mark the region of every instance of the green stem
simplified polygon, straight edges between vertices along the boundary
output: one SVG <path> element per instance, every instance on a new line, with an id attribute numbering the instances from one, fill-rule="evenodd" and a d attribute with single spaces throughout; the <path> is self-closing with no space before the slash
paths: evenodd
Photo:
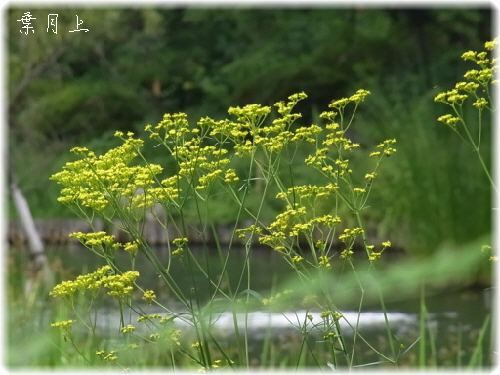
<path id="1" fill-rule="evenodd" d="M 497 193 L 497 189 L 493 179 L 480 153 L 480 150 L 479 145 L 476 145 L 463 117 L 461 113 L 457 110 L 455 106 L 453 105 L 452 107 L 455 113 L 459 118 L 463 126 L 470 143 L 479 160 L 484 172 L 486 175 L 492 187 L 495 191 L 495 193 Z"/>
<path id="2" fill-rule="evenodd" d="M 497 189 L 496 185 L 485 163 L 479 151 L 479 148 L 475 148 L 475 151 L 483 169 L 483 170 L 487 177 L 491 185 L 495 192 L 496 193 L 498 192 Z"/>
<path id="3" fill-rule="evenodd" d="M 395 362 L 397 358 L 392 332 L 387 315 L 387 311 L 384 300 L 382 292 L 379 286 L 376 282 L 375 284 L 380 304 L 383 311 L 384 318 L 386 331 L 393 358 L 392 361 Z M 367 248 L 367 243 L 365 231 L 363 229 L 362 236 L 364 245 L 366 253 L 369 257 L 369 252 Z M 358 211 L 357 210 L 355 214 L 359 228 L 364 228 Z M 371 265 L 374 268 L 373 262 Z"/>

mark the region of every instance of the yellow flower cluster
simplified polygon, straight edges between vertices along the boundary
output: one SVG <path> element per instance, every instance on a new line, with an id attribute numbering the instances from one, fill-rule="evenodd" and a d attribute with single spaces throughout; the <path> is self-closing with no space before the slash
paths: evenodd
<path id="1" fill-rule="evenodd" d="M 239 181 L 239 177 L 236 174 L 235 170 L 233 169 L 227 169 L 224 176 L 224 182 L 229 183 L 233 183 Z"/>
<path id="2" fill-rule="evenodd" d="M 346 151 L 352 151 L 357 149 L 361 146 L 353 141 L 346 136 L 346 131 L 350 124 L 350 121 L 344 129 L 342 121 L 345 114 L 346 108 L 349 104 L 354 104 L 356 108 L 359 103 L 363 102 L 366 97 L 370 92 L 363 89 L 359 89 L 351 96 L 332 101 L 329 105 L 332 110 L 322 112 L 319 117 L 327 121 L 325 126 L 326 134 L 324 138 L 315 149 L 314 153 L 306 157 L 305 162 L 308 165 L 316 168 L 328 177 L 336 179 L 351 174 L 352 170 L 349 165 L 349 160 L 341 155 Z M 340 116 L 341 122 L 335 122 L 335 119 Z M 335 154 L 331 155 L 332 151 Z"/>
<path id="3" fill-rule="evenodd" d="M 97 156 L 93 152 L 81 147 L 77 147 L 71 150 L 82 157 L 80 160 L 69 162 L 64 165 L 63 170 L 50 177 L 62 186 L 58 201 L 65 204 L 77 204 L 99 212 L 103 211 L 108 206 L 116 205 L 123 199 L 135 206 L 141 207 L 151 205 L 155 196 L 165 199 L 171 199 L 176 197 L 178 193 L 175 188 L 169 187 L 156 186 L 156 176 L 162 173 L 162 167 L 156 164 L 150 164 L 143 166 L 133 166 L 129 164 L 138 156 L 143 144 L 142 140 L 133 138 L 133 132 L 128 132 L 126 139 L 121 131 L 114 134 L 123 140 L 123 144 L 110 150 L 103 155 Z M 145 199 L 146 195 L 150 196 L 150 199 Z"/>
<path id="4" fill-rule="evenodd" d="M 73 320 L 65 320 L 63 321 L 59 321 L 51 323 L 51 327 L 63 329 L 62 330 L 68 331 L 72 326 L 75 321 Z"/>
<path id="5" fill-rule="evenodd" d="M 477 65 L 477 69 L 470 69 L 463 75 L 466 81 L 458 82 L 453 89 L 438 93 L 435 97 L 433 101 L 449 105 L 454 108 L 463 104 L 469 97 L 476 100 L 472 105 L 479 110 L 483 110 L 484 108 L 488 108 L 488 102 L 486 98 L 479 96 L 483 94 L 488 95 L 489 91 L 488 87 L 493 81 L 493 76 L 497 69 L 496 59 L 492 57 L 497 41 L 493 41 L 487 41 L 484 45 L 484 51 L 466 51 L 461 56 L 463 60 L 472 62 Z M 445 123 L 447 125 L 452 126 L 458 121 L 455 121 L 456 117 L 451 115 L 439 116 L 438 121 Z"/>
<path id="6" fill-rule="evenodd" d="M 257 127 L 261 125 L 267 116 L 271 111 L 271 107 L 267 106 L 263 106 L 259 104 L 249 104 L 242 107 L 231 107 L 228 109 L 228 113 L 236 117 L 238 122 L 252 126 Z"/>
<path id="7" fill-rule="evenodd" d="M 165 203 L 174 202 L 179 196 L 180 189 L 177 186 L 177 176 L 172 176 L 161 181 L 159 186 L 155 187 L 151 187 L 146 190 L 140 190 L 136 192 L 131 201 L 132 203 L 132 207 L 142 208 L 146 207 L 150 207 L 159 202 Z"/>
<path id="8" fill-rule="evenodd" d="M 326 171 L 327 169 L 325 164 L 325 168 L 323 168 L 324 163 L 326 163 L 327 157 L 328 148 L 324 147 L 316 149 L 314 154 L 310 155 L 305 159 L 305 163 L 310 166 L 312 166 L 320 170 Z"/>
<path id="9" fill-rule="evenodd" d="M 142 299 L 146 301 L 146 302 L 150 304 L 157 299 L 155 292 L 152 290 L 147 290 L 145 291 L 144 291 Z"/>
<path id="10" fill-rule="evenodd" d="M 295 205 L 296 206 L 287 205 L 285 211 L 278 214 L 273 222 L 265 228 L 270 233 L 259 237 L 260 243 L 272 247 L 274 250 L 282 252 L 286 251 L 287 240 L 297 237 L 302 233 L 311 234 L 314 229 L 320 226 L 328 228 L 332 228 L 341 222 L 341 218 L 329 214 L 321 215 L 313 215 L 310 219 L 308 216 L 308 211 L 305 206 Z M 314 190 L 307 186 L 306 185 L 298 188 L 305 188 L 306 194 Z"/>
<path id="11" fill-rule="evenodd" d="M 382 246 L 383 248 L 387 248 L 392 246 L 392 243 L 389 241 L 384 241 L 383 243 L 382 241 Z"/>
<path id="12" fill-rule="evenodd" d="M 291 141 L 303 140 L 307 142 L 314 142 L 316 146 L 312 154 L 306 157 L 305 164 L 317 169 L 332 182 L 324 186 L 314 185 L 295 186 L 279 192 L 276 197 L 285 201 L 287 205 L 284 211 L 277 215 L 274 221 L 264 228 L 267 233 L 260 236 L 259 241 L 263 244 L 267 245 L 278 251 L 286 254 L 293 263 L 299 262 L 301 258 L 292 251 L 293 244 L 299 236 L 312 237 L 316 235 L 325 235 L 321 227 L 332 229 L 340 222 L 340 218 L 333 215 L 318 215 L 315 209 L 316 198 L 342 194 L 339 184 L 345 185 L 354 194 L 358 195 L 367 193 L 367 189 L 376 176 L 375 170 L 365 174 L 366 186 L 352 186 L 351 178 L 352 170 L 349 159 L 345 153 L 361 147 L 346 136 L 346 132 L 352 122 L 352 117 L 348 123 L 344 122 L 347 117 L 347 107 L 352 106 L 354 112 L 359 104 L 371 93 L 367 90 L 359 89 L 351 96 L 332 101 L 329 105 L 330 110 L 321 113 L 319 117 L 327 121 L 324 127 L 313 125 L 306 127 L 299 127 L 295 132 Z M 394 139 L 389 139 L 378 145 L 377 150 L 370 155 L 380 157 L 389 156 L 396 152 Z M 323 249 L 312 249 L 320 251 L 322 258 L 318 266 L 328 268 L 330 263 Z M 346 232 L 343 237 L 359 235 L 354 229 L 352 233 Z M 344 253 L 345 257 L 351 256 L 352 251 L 349 247 Z M 285 111 L 281 108 L 280 113 Z"/>
<path id="13" fill-rule="evenodd" d="M 488 106 L 488 101 L 484 98 L 478 98 L 472 105 L 476 108 L 480 110 L 481 110 Z"/>
<path id="14" fill-rule="evenodd" d="M 377 145 L 377 149 L 383 149 L 380 151 L 375 151 L 369 154 L 370 158 L 371 157 L 390 156 L 396 152 L 397 151 L 395 147 L 392 146 L 396 143 L 396 139 L 388 139 Z"/>
<path id="15" fill-rule="evenodd" d="M 253 224 L 246 228 L 237 229 L 234 234 L 238 236 L 238 238 L 244 239 L 247 235 L 248 234 L 254 235 L 255 234 L 259 234 L 262 232 L 261 228 Z"/>
<path id="16" fill-rule="evenodd" d="M 132 242 L 128 242 L 123 245 L 123 249 L 134 257 L 139 248 L 139 244 L 138 240 L 136 240 Z"/>
<path id="17" fill-rule="evenodd" d="M 123 333 L 131 333 L 135 331 L 136 327 L 132 325 L 128 324 L 130 325 L 123 326 L 125 327 L 120 328 L 120 332 Z"/>
<path id="18" fill-rule="evenodd" d="M 392 246 L 392 243 L 389 241 L 385 241 L 381 243 L 382 250 L 378 251 L 373 251 L 374 249 L 374 245 L 371 245 L 367 246 L 368 251 L 369 249 L 369 254 L 368 258 L 370 262 L 373 262 L 379 260 L 386 249 Z"/>
<path id="19" fill-rule="evenodd" d="M 338 239 L 342 242 L 346 243 L 349 241 L 354 240 L 357 236 L 361 235 L 365 232 L 362 228 L 358 227 L 353 227 L 355 228 L 346 228 L 342 231 L 344 232 L 338 236 Z"/>
<path id="20" fill-rule="evenodd" d="M 311 219 L 308 223 L 311 223 L 312 225 L 316 224 L 320 224 L 325 226 L 328 227 L 333 227 L 341 222 L 341 221 L 340 217 L 331 215 L 329 214 L 324 214 L 326 215 L 317 216 Z"/>
<path id="21" fill-rule="evenodd" d="M 340 254 L 340 258 L 343 259 L 350 259 L 353 254 L 352 248 L 350 247 L 348 248 L 343 250 Z"/>
<path id="22" fill-rule="evenodd" d="M 460 120 L 459 118 L 450 114 L 440 116 L 437 120 L 443 123 L 446 125 L 451 126 L 455 126 Z"/>
<path id="23" fill-rule="evenodd" d="M 214 145 L 202 145 L 202 138 L 194 138 L 190 140 L 178 145 L 173 148 L 173 157 L 177 160 L 179 167 L 178 174 L 188 180 L 190 184 L 196 185 L 196 190 L 203 190 L 218 179 L 225 181 L 226 183 L 238 181 L 238 177 L 233 169 L 227 167 L 230 161 L 227 157 L 228 150 Z"/>
<path id="24" fill-rule="evenodd" d="M 132 242 L 127 242 L 123 244 L 116 242 L 114 235 L 109 235 L 103 231 L 99 231 L 97 232 L 91 232 L 87 233 L 79 232 L 74 232 L 69 235 L 70 238 L 74 238 L 81 242 L 85 246 L 92 249 L 97 250 L 101 250 L 108 249 L 117 250 L 123 246 L 123 250 L 134 256 L 137 252 L 139 247 L 139 243 L 137 240 Z"/>
<path id="25" fill-rule="evenodd" d="M 279 113 L 284 116 L 290 115 L 293 109 L 299 101 L 301 101 L 307 98 L 307 94 L 303 92 L 301 92 L 292 95 L 288 97 L 288 102 L 279 102 L 274 105 L 277 107 L 278 114 Z"/>
<path id="26" fill-rule="evenodd" d="M 440 102 L 453 105 L 456 104 L 461 105 L 468 98 L 468 94 L 460 94 L 460 91 L 457 89 L 451 89 L 451 90 L 438 94 L 435 98 L 435 102 Z"/>
<path id="27" fill-rule="evenodd" d="M 455 84 L 455 89 L 459 91 L 463 91 L 468 93 L 472 93 L 476 91 L 479 87 L 480 86 L 478 83 L 474 82 L 463 82 L 463 81 Z"/>
<path id="28" fill-rule="evenodd" d="M 106 265 L 91 273 L 80 275 L 74 280 L 64 281 L 54 287 L 50 293 L 51 296 L 56 297 L 68 297 L 73 295 L 78 291 L 83 291 L 88 290 L 95 291 L 101 289 L 105 289 L 107 294 L 114 297 L 124 297 L 130 295 L 133 290 L 133 285 L 135 281 L 139 276 L 139 272 L 135 271 L 128 271 L 121 274 L 115 274 L 110 266 Z"/>
<path id="29" fill-rule="evenodd" d="M 376 252 L 374 251 L 370 253 L 368 257 L 369 261 L 372 262 L 379 260 L 382 254 L 381 252 Z"/>
<path id="30" fill-rule="evenodd" d="M 356 149 L 360 147 L 360 144 L 354 143 L 349 139 L 345 137 L 345 130 L 339 130 L 340 125 L 337 123 L 330 123 L 332 124 L 327 124 L 325 128 L 329 131 L 325 139 L 322 144 L 324 147 L 328 148 L 333 145 L 344 150 L 348 151 Z"/>
<path id="31" fill-rule="evenodd" d="M 185 237 L 179 237 L 181 238 L 177 238 L 172 241 L 173 245 L 175 245 L 175 249 L 172 250 L 172 255 L 176 256 L 179 255 L 183 254 L 183 253 L 186 248 L 188 241 L 189 240 Z"/>
<path id="32" fill-rule="evenodd" d="M 294 208 L 288 204 L 285 211 L 277 215 L 274 222 L 271 223 L 268 228 L 272 232 L 279 232 L 283 233 L 287 232 L 294 222 L 301 218 L 305 216 L 306 212 L 306 208 L 302 206 L 296 206 Z"/>
<path id="33" fill-rule="evenodd" d="M 335 321 L 339 321 L 343 316 L 343 314 L 338 311 L 325 310 L 327 311 L 321 311 L 320 317 L 325 320 L 326 319 L 332 318 Z"/>
<path id="34" fill-rule="evenodd" d="M 363 89 L 358 89 L 355 94 L 348 98 L 343 98 L 336 100 L 332 101 L 329 105 L 330 108 L 333 108 L 337 110 L 340 110 L 347 106 L 347 105 L 351 103 L 358 104 L 361 102 L 363 102 L 366 97 L 366 96 L 370 95 L 370 91 Z"/>
<path id="35" fill-rule="evenodd" d="M 337 179 L 336 178 L 348 175 L 352 173 L 349 163 L 349 159 L 344 159 L 340 157 L 334 160 L 333 164 L 330 163 L 330 160 L 327 155 L 328 149 L 327 147 L 317 148 L 314 155 L 310 155 L 305 159 L 305 163 L 316 168 L 320 170 L 329 177 Z"/>
<path id="36" fill-rule="evenodd" d="M 334 193 L 338 188 L 337 184 L 330 183 L 324 186 L 312 185 L 301 185 L 292 187 L 283 192 L 279 192 L 276 196 L 276 198 L 284 200 L 289 200 L 292 196 L 300 199 L 313 199 L 321 197 L 327 197 Z"/>
<path id="37" fill-rule="evenodd" d="M 299 127 L 294 134 L 291 130 L 292 123 L 303 116 L 299 113 L 292 113 L 293 109 L 299 101 L 308 97 L 304 92 L 290 95 L 287 102 L 280 101 L 274 104 L 278 112 L 281 116 L 275 119 L 268 125 L 264 125 L 265 120 L 271 111 L 271 107 L 253 104 L 242 107 L 231 107 L 228 112 L 237 118 L 237 123 L 225 122 L 212 122 L 213 126 L 217 126 L 217 133 L 226 134 L 235 144 L 234 148 L 237 156 L 243 156 L 249 154 L 259 146 L 272 153 L 281 151 L 288 143 L 303 140 L 310 142 L 314 142 L 314 136 L 323 130 L 316 125 Z"/>
<path id="38" fill-rule="evenodd" d="M 326 269 L 330 269 L 331 267 L 330 261 L 328 257 L 326 256 L 319 256 L 318 260 L 319 266 L 324 268 Z"/>
<path id="39" fill-rule="evenodd" d="M 348 99 L 352 102 L 358 104 L 361 102 L 363 102 L 366 97 L 367 96 L 371 94 L 370 91 L 363 89 L 358 89 L 355 94 L 354 94 Z"/>
<path id="40" fill-rule="evenodd" d="M 186 247 L 186 246 L 188 242 L 188 238 L 184 237 L 180 237 L 175 239 L 171 242 L 176 246 L 176 250 L 175 250 L 171 253 L 174 255 L 181 254 Z"/>
<path id="41" fill-rule="evenodd" d="M 144 128 L 151 138 L 165 144 L 178 164 L 178 174 L 164 179 L 160 183 L 158 177 L 164 169 L 158 164 L 149 164 L 142 166 L 131 166 L 131 162 L 140 155 L 143 141 L 135 138 L 133 133 L 116 132 L 115 135 L 122 140 L 123 144 L 99 156 L 84 147 L 77 147 L 72 150 L 83 158 L 66 164 L 61 172 L 55 174 L 52 178 L 63 186 L 59 200 L 69 204 L 74 203 L 100 212 L 111 205 L 122 204 L 131 208 L 149 207 L 159 202 L 175 201 L 180 195 L 179 176 L 184 178 L 200 192 L 217 180 L 227 183 L 238 182 L 239 178 L 234 169 L 228 168 L 230 161 L 228 157 L 229 150 L 233 150 L 236 155 L 241 156 L 261 146 L 270 152 L 278 152 L 290 142 L 303 141 L 315 143 L 323 130 L 319 125 L 301 126 L 292 132 L 291 125 L 301 117 L 301 113 L 291 113 L 298 102 L 308 97 L 304 92 L 290 95 L 287 101 L 274 104 L 280 116 L 267 125 L 263 124 L 271 112 L 271 107 L 255 104 L 229 108 L 228 113 L 237 119 L 234 121 L 225 119 L 218 121 L 205 117 L 199 120 L 198 128 L 190 129 L 186 113 L 165 114 L 160 122 L 156 126 L 148 125 Z M 325 126 L 329 132 L 315 156 L 309 157 L 308 164 L 315 164 L 325 172 L 342 176 L 352 172 L 347 159 L 337 158 L 332 165 L 326 165 L 328 148 L 334 144 L 345 150 L 351 150 L 360 146 L 347 139 L 338 124 L 332 123 Z M 339 108 L 350 103 L 357 105 L 370 93 L 366 90 L 359 90 L 350 97 L 333 103 L 329 106 L 337 110 L 323 113 L 321 118 L 334 119 Z M 125 246 L 132 253 L 136 252 L 134 244 L 130 243 Z M 204 144 L 211 137 L 217 144 Z M 233 148 L 229 147 L 232 141 Z"/>
<path id="42" fill-rule="evenodd" d="M 141 322 L 155 319 L 159 319 L 158 320 L 163 318 L 162 315 L 158 314 L 144 314 L 146 315 L 142 315 L 137 318 L 137 322 Z"/>
<path id="43" fill-rule="evenodd" d="M 118 358 L 116 351 L 111 351 L 107 352 L 103 350 L 99 350 L 101 351 L 96 351 L 96 355 L 102 359 L 108 361 L 112 362 L 117 360 Z"/>
<path id="44" fill-rule="evenodd" d="M 223 172 L 222 169 L 215 169 L 214 171 L 208 172 L 200 177 L 199 180 L 199 184 L 196 188 L 200 190 L 207 188 L 210 184 L 211 183 L 216 180 L 217 177 L 221 176 Z"/>
<path id="45" fill-rule="evenodd" d="M 243 139 L 241 143 L 237 143 L 234 147 L 235 153 L 235 155 L 239 157 L 243 157 L 249 155 L 255 150 L 255 146 L 253 142 L 248 139 Z"/>
<path id="46" fill-rule="evenodd" d="M 188 134 L 197 133 L 197 129 L 190 130 L 186 113 L 178 113 L 170 114 L 166 114 L 164 114 L 163 118 L 156 126 L 146 125 L 145 131 L 148 132 L 151 139 L 155 139 L 163 142 L 175 144 L 184 139 Z"/>
<path id="47" fill-rule="evenodd" d="M 298 141 L 302 140 L 307 142 L 310 143 L 315 143 L 317 139 L 317 135 L 321 133 L 323 129 L 317 125 L 313 124 L 312 125 L 305 127 L 301 127 L 297 128 L 291 140 L 294 141 Z"/>
<path id="48" fill-rule="evenodd" d="M 116 132 L 116 136 L 122 140 L 122 144 L 99 156 L 82 146 L 72 150 L 82 159 L 67 164 L 53 177 L 62 187 L 60 201 L 87 207 L 100 213 L 107 208 L 120 208 L 133 209 L 150 207 L 157 203 L 172 203 L 177 207 L 182 206 L 178 196 L 193 193 L 200 197 L 215 183 L 231 184 L 240 181 L 235 169 L 231 167 L 232 158 L 252 154 L 252 162 L 261 163 L 253 154 L 257 149 L 264 151 L 262 155 L 274 161 L 276 153 L 297 142 L 311 143 L 313 151 L 305 160 L 306 164 L 319 170 L 325 182 L 312 185 L 301 185 L 288 188 L 277 184 L 281 191 L 276 197 L 284 201 L 285 206 L 269 225 L 253 225 L 235 232 L 238 237 L 247 239 L 257 234 L 260 242 L 283 254 L 291 265 L 311 265 L 310 257 L 305 261 L 306 254 L 295 251 L 298 244 L 308 243 L 317 268 L 332 269 L 329 244 L 337 237 L 344 242 L 346 248 L 341 254 L 342 258 L 350 258 L 355 237 L 364 233 L 362 228 L 345 229 L 339 236 L 335 228 L 342 220 L 336 215 L 339 202 L 345 201 L 350 209 L 358 209 L 361 204 L 348 204 L 362 201 L 376 175 L 375 170 L 364 175 L 364 185 L 354 186 L 350 160 L 352 152 L 361 147 L 346 136 L 357 108 L 371 92 L 360 89 L 351 96 L 331 101 L 329 110 L 320 114 L 323 124 L 294 124 L 303 116 L 293 111 L 298 102 L 308 97 L 305 93 L 297 93 L 271 107 L 254 104 L 229 108 L 230 119 L 216 120 L 203 116 L 192 129 L 185 113 L 165 114 L 157 125 L 147 125 L 145 129 L 151 139 L 164 146 L 175 165 L 173 175 L 162 176 L 164 167 L 146 162 L 141 152 L 143 141 L 135 138 L 133 133 Z M 120 297 L 129 296 L 139 275 L 135 270 L 118 274 L 108 265 L 96 271 L 59 284 L 50 292 L 53 297 L 70 296 L 80 291 L 103 289 L 109 296 Z M 114 237 L 103 232 L 89 233 L 77 232 L 72 236 L 91 248 L 122 248 L 133 256 L 137 253 L 142 242 L 134 241 L 118 244 Z M 370 156 L 390 156 L 396 151 L 394 138 L 380 143 Z M 173 240 L 172 255 L 181 255 L 187 247 L 188 238 L 180 237 Z M 142 299 L 152 304 L 157 297 L 153 290 L 145 290 Z M 162 324 L 174 319 L 152 314 L 137 320 L 158 319 Z M 335 197 L 335 211 L 321 199 Z M 474 84 L 466 83 L 455 90 L 474 90 Z M 133 332 L 135 326 L 122 327 L 124 333 Z M 179 338 L 174 330 L 174 342 L 179 342 Z M 370 260 L 379 254 L 372 251 Z M 488 105 L 478 100 L 477 106 Z M 278 115 L 270 117 L 274 108 Z"/>
<path id="49" fill-rule="evenodd" d="M 347 98 L 343 98 L 339 99 L 332 101 L 329 105 L 330 108 L 341 109 L 342 109 L 350 103 L 350 100 Z"/>
<path id="50" fill-rule="evenodd" d="M 69 237 L 76 239 L 81 242 L 85 246 L 91 248 L 111 248 L 115 250 L 119 248 L 120 244 L 116 243 L 113 235 L 109 235 L 102 231 L 97 232 L 92 232 L 88 233 L 78 232 L 69 233 Z"/>
<path id="51" fill-rule="evenodd" d="M 336 111 L 322 111 L 324 112 L 320 113 L 319 117 L 325 120 L 329 121 L 329 123 L 333 125 L 333 124 L 336 125 L 335 129 L 339 127 L 339 124 L 334 123 L 336 116 L 337 118 L 338 112 Z"/>
<path id="52" fill-rule="evenodd" d="M 209 117 L 202 117 L 197 124 L 202 130 L 206 129 L 210 130 L 206 132 L 212 137 L 222 136 L 222 139 L 240 140 L 246 137 L 248 132 L 241 128 L 239 123 L 225 119 L 217 121 Z"/>
<path id="53" fill-rule="evenodd" d="M 373 181 L 376 177 L 378 175 L 374 172 L 370 173 L 366 173 L 364 178 L 369 182 Z"/>

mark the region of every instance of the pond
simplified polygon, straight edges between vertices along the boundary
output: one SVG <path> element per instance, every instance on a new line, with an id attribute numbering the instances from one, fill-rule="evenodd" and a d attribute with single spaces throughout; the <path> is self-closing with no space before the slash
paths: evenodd
<path id="1" fill-rule="evenodd" d="M 441 366 L 454 366 L 458 363 L 466 364 L 473 353 L 482 324 L 491 310 L 492 292 L 489 288 L 460 290 L 449 288 L 445 290 L 426 290 L 425 302 L 429 316 L 426 322 L 427 334 L 433 335 L 435 348 L 429 348 Z M 234 338 L 233 318 L 248 325 L 251 352 L 255 352 L 254 364 L 258 366 L 259 348 L 269 342 L 284 350 L 294 343 L 300 345 L 301 336 L 300 323 L 310 318 L 312 322 L 321 320 L 319 310 L 306 310 L 301 303 L 290 304 L 284 310 L 278 311 L 256 304 L 246 313 L 239 312 L 233 316 L 232 312 L 221 308 L 211 313 L 209 324 L 220 338 L 229 342 Z M 395 337 L 406 349 L 413 345 L 401 362 L 402 366 L 416 366 L 421 304 L 420 291 L 416 287 L 414 295 L 397 298 L 397 287 L 395 293 L 386 299 L 387 316 L 383 312 L 379 303 L 372 300 L 363 305 L 359 320 L 359 331 L 365 339 L 382 351 L 387 351 L 389 345 L 385 331 L 385 317 L 389 321 Z M 291 274 L 289 267 L 277 253 L 266 249 L 253 248 L 250 260 L 250 287 L 254 296 L 261 298 L 268 297 L 288 282 Z M 92 271 L 102 265 L 97 257 L 81 246 L 49 247 L 48 252 L 53 264 L 57 264 L 63 279 L 70 279 L 81 273 Z M 213 291 L 202 272 L 186 272 L 186 260 L 174 259 L 170 266 L 171 274 L 183 291 L 188 294 L 194 284 L 198 292 L 199 303 L 205 303 Z M 154 269 L 144 257 L 138 257 L 136 266 L 141 272 L 141 286 L 155 290 L 159 301 L 178 313 L 182 313 L 183 308 L 165 288 Z M 204 271 L 215 279 L 221 270 L 221 263 L 216 251 L 199 248 L 192 250 Z M 117 307 L 111 304 L 101 304 L 98 310 L 101 332 L 116 332 L 120 319 Z M 357 322 L 359 301 L 355 298 L 339 307 L 345 319 L 340 321 L 342 330 L 350 344 L 353 330 L 345 322 Z M 235 285 L 239 282 L 245 257 L 244 249 L 232 249 L 228 259 L 230 284 Z M 377 362 L 380 358 L 367 348 L 359 351 L 364 363 Z M 139 308 L 148 313 L 163 313 L 159 308 L 142 304 Z M 164 264 L 169 263 L 166 249 L 158 249 L 158 259 Z M 316 343 L 322 342 L 321 332 L 311 331 L 311 340 Z M 125 268 L 129 259 L 124 255 L 117 258 L 117 263 Z M 175 323 L 181 330 L 190 330 L 188 325 L 179 320 Z M 489 332 L 484 341 L 485 350 L 491 345 Z M 133 314 L 127 317 L 133 324 L 138 316 Z M 490 358 L 485 358 L 483 363 L 490 364 Z"/>

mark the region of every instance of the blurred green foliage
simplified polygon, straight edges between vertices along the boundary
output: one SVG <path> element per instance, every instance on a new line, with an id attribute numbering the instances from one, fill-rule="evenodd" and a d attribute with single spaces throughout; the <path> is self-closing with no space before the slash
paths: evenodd
<path id="1" fill-rule="evenodd" d="M 228 106 L 252 103 L 270 104 L 298 91 L 306 91 L 311 98 L 296 110 L 305 114 L 304 122 L 312 122 L 331 99 L 350 94 L 356 88 L 367 88 L 373 93 L 361 112 L 363 124 L 357 127 L 360 142 L 364 148 L 388 137 L 397 137 L 399 151 L 375 190 L 378 215 L 370 218 L 374 229 L 397 239 L 402 246 L 418 253 L 431 251 L 442 242 L 470 241 L 490 231 L 491 202 L 487 185 L 469 152 L 463 148 L 451 132 L 441 129 L 435 119 L 440 114 L 432 99 L 436 89 L 451 86 L 462 74 L 464 66 L 459 57 L 463 50 L 478 48 L 491 37 L 492 10 L 488 8 L 368 8 L 348 7 L 260 9 L 251 7 L 227 8 L 108 8 L 60 9 L 11 7 L 8 11 L 9 162 L 37 217 L 72 215 L 56 203 L 57 188 L 47 180 L 70 157 L 67 149 L 77 144 L 90 145 L 98 151 L 117 141 L 110 135 L 116 129 L 140 131 L 145 123 L 158 121 L 164 112 L 185 111 L 195 122 L 200 116 L 223 117 Z M 20 24 L 17 20 L 28 10 L 34 15 L 35 33 L 27 36 L 19 32 Z M 225 210 L 222 195 L 211 213 L 214 221 L 231 222 L 230 210 Z M 59 13 L 58 35 L 46 32 L 48 13 Z M 76 13 L 90 31 L 86 33 L 68 33 L 76 25 Z M 313 178 L 297 170 L 298 180 Z M 265 206 L 272 214 L 273 204 Z"/>

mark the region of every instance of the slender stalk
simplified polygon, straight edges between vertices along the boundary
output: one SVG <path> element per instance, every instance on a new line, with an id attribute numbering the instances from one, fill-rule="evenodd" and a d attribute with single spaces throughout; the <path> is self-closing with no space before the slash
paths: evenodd
<path id="1" fill-rule="evenodd" d="M 358 307 L 357 317 L 356 322 L 355 328 L 353 336 L 353 343 L 350 364 L 349 362 L 349 367 L 352 368 L 354 364 L 354 360 L 356 349 L 356 343 L 358 335 L 359 323 L 362 308 L 363 304 L 365 291 L 358 276 L 354 266 L 351 260 L 349 260 L 349 264 L 350 264 L 361 292 L 360 301 Z"/>
<path id="2" fill-rule="evenodd" d="M 427 312 L 425 304 L 425 290 L 422 284 L 421 291 L 420 312 L 419 331 L 419 335 L 420 339 L 419 344 L 419 356 L 418 354 L 419 367 L 422 369 L 426 367 L 426 352 L 427 338 L 426 334 L 427 316 Z"/>
<path id="3" fill-rule="evenodd" d="M 391 349 L 393 361 L 397 358 L 394 341 L 393 338 L 392 329 L 391 329 L 387 314 L 387 310 L 385 304 L 382 291 L 380 289 L 379 285 L 375 282 L 375 286 L 377 290 L 377 293 L 381 307 L 383 311 L 385 325 L 387 337 L 388 337 L 389 343 Z M 367 243 L 365 231 L 363 229 L 362 236 L 365 250 L 369 257 L 369 252 L 367 247 Z M 364 228 L 361 219 L 360 215 L 357 210 L 355 214 L 357 222 L 360 228 Z M 370 267 L 374 267 L 373 262 Z"/>
<path id="4" fill-rule="evenodd" d="M 496 185 L 483 159 L 480 153 L 479 145 L 476 145 L 472 136 L 464 119 L 462 114 L 458 111 L 455 105 L 451 106 L 460 120 L 466 133 L 468 139 L 474 151 L 475 152 L 484 172 L 496 194 L 498 191 Z"/>

